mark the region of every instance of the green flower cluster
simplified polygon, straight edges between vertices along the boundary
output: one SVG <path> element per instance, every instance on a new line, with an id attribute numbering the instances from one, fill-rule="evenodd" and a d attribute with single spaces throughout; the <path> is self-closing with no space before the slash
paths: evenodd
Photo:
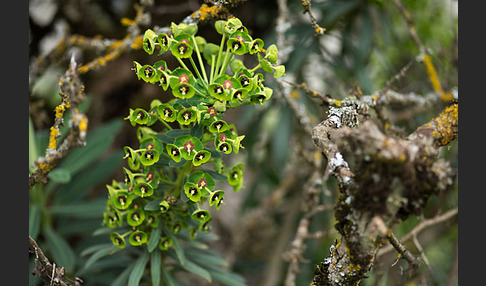
<path id="1" fill-rule="evenodd" d="M 274 44 L 265 49 L 262 39 L 253 39 L 239 19 L 233 18 L 226 21 L 220 20 L 215 23 L 216 31 L 223 36 L 220 45 L 209 43 L 202 37 L 196 35 L 198 29 L 196 25 L 171 24 L 171 35 L 163 33 L 157 34 L 150 29 L 145 32 L 143 39 L 143 50 L 149 54 L 159 51 L 159 55 L 169 51 L 181 65 L 171 70 L 165 61 L 161 60 L 151 65 L 134 62 L 134 69 L 138 78 L 146 82 L 160 86 L 165 90 L 170 89 L 174 98 L 164 103 L 157 99 L 152 100 L 149 111 L 139 108 L 131 109 L 126 119 L 134 126 L 138 126 L 137 135 L 140 145 L 137 150 L 126 145 L 124 150 L 127 167 L 123 168 L 125 176 L 124 182 L 113 181 L 108 187 L 109 198 L 104 216 L 104 225 L 114 229 L 110 236 L 114 245 L 124 249 L 128 236 L 128 243 L 133 246 L 147 245 L 150 252 L 158 246 L 160 250 L 167 250 L 176 238 L 176 234 L 184 229 L 188 230 L 191 237 L 195 237 L 198 231 L 208 231 L 211 218 L 210 212 L 202 208 L 206 202 L 217 210 L 224 204 L 224 191 L 216 189 L 216 181 L 227 182 L 237 193 L 243 186 L 243 165 L 239 164 L 230 168 L 226 167 L 222 159 L 224 154 L 237 153 L 243 147 L 241 143 L 245 136 L 238 134 L 235 126 L 223 120 L 224 113 L 227 109 L 247 104 L 262 104 L 272 96 L 273 90 L 263 85 L 264 75 L 256 71 L 260 69 L 280 78 L 285 72 L 284 66 L 276 66 L 278 50 Z M 249 70 L 238 57 L 246 54 L 258 56 L 258 64 Z M 158 121 L 165 127 L 161 132 L 152 129 Z M 192 69 L 185 66 L 188 60 Z M 211 162 L 212 168 L 206 168 Z"/>

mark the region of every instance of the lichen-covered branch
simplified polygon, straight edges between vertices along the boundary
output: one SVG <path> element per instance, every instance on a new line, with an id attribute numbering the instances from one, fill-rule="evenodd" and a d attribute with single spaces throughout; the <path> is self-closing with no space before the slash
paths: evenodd
<path id="1" fill-rule="evenodd" d="M 310 19 L 316 35 L 319 35 L 317 36 L 324 34 L 324 33 L 326 29 L 318 25 L 316 20 L 314 16 L 311 11 L 311 1 L 309 0 L 302 0 L 301 3 L 305 10 L 304 13 L 308 13 Z"/>
<path id="2" fill-rule="evenodd" d="M 33 272 L 33 274 L 42 278 L 46 278 L 50 281 L 48 285 L 58 285 L 65 286 L 69 285 L 80 286 L 83 282 L 80 278 L 76 277 L 73 279 L 66 277 L 66 273 L 64 267 L 60 268 L 54 264 L 51 263 L 37 243 L 30 235 L 29 237 L 29 251 L 35 255 L 35 266 Z"/>
<path id="3" fill-rule="evenodd" d="M 37 169 L 29 175 L 29 189 L 39 182 L 47 182 L 47 176 L 57 165 L 60 160 L 65 157 L 72 148 L 85 145 L 87 132 L 88 122 L 87 116 L 78 109 L 78 105 L 85 100 L 84 87 L 80 79 L 76 63 L 73 56 L 68 69 L 59 82 L 61 90 L 60 95 L 62 99 L 61 104 L 56 108 L 54 125 L 50 128 L 49 142 L 45 156 L 38 158 L 34 164 Z M 64 124 L 64 112 L 69 109 L 72 115 L 69 124 L 70 128 L 67 135 L 59 145 L 58 140 L 61 135 L 59 127 Z"/>
<path id="4" fill-rule="evenodd" d="M 428 132 L 419 131 L 425 127 L 420 127 L 406 139 L 384 134 L 371 119 L 358 124 L 358 119 L 356 106 L 341 107 L 339 112 L 330 106 L 329 118 L 314 128 L 313 138 L 316 145 L 327 158 L 330 173 L 338 179 L 340 194 L 336 205 L 335 216 L 337 222 L 335 226 L 342 237 L 331 248 L 330 257 L 320 264 L 313 281 L 314 285 L 357 285 L 371 268 L 379 247 L 386 241 L 395 224 L 413 214 L 421 213 L 429 197 L 447 189 L 452 185 L 454 173 L 447 163 L 437 158 L 439 142 L 447 143 L 454 138 L 451 134 L 457 134 L 456 116 L 455 111 L 457 106 L 452 105 L 427 124 Z"/>

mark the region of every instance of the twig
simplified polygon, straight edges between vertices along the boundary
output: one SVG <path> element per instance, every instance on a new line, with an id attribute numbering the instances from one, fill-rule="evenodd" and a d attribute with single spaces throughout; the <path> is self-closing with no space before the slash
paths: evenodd
<path id="1" fill-rule="evenodd" d="M 439 216 L 429 219 L 423 221 L 413 229 L 407 234 L 401 238 L 401 242 L 405 242 L 417 235 L 426 229 L 433 226 L 444 222 L 454 217 L 458 214 L 458 209 L 454 208 Z M 387 245 L 380 249 L 377 253 L 377 257 L 383 256 L 394 249 L 392 245 Z"/>
<path id="2" fill-rule="evenodd" d="M 47 176 L 57 165 L 60 160 L 65 157 L 72 148 L 85 145 L 87 132 L 88 120 L 87 116 L 79 111 L 78 106 L 85 98 L 84 89 L 77 70 L 77 64 L 72 56 L 69 67 L 65 74 L 60 79 L 61 90 L 60 95 L 62 99 L 61 104 L 56 109 L 55 121 L 50 130 L 49 143 L 45 157 L 38 158 L 34 165 L 38 167 L 33 173 L 29 174 L 29 188 L 31 188 L 38 182 L 47 182 Z M 69 132 L 60 145 L 57 147 L 57 141 L 61 134 L 59 127 L 63 124 L 63 120 L 64 113 L 67 109 L 71 109 L 71 119 L 69 123 L 70 128 Z"/>
<path id="3" fill-rule="evenodd" d="M 410 253 L 410 252 L 396 237 L 393 233 L 388 234 L 388 239 L 391 245 L 408 261 L 410 266 L 409 271 L 409 275 L 413 274 L 418 268 L 420 264 L 418 259 Z"/>
<path id="4" fill-rule="evenodd" d="M 426 67 L 428 75 L 434 90 L 440 97 L 444 102 L 451 102 L 454 98 L 451 92 L 444 92 L 435 68 L 432 63 L 430 55 L 427 48 L 423 44 L 418 36 L 415 26 L 415 24 L 409 12 L 400 0 L 394 0 L 394 4 L 397 6 L 404 17 L 409 27 L 409 31 L 411 36 L 419 48 L 421 55 L 421 57 Z"/>
<path id="5" fill-rule="evenodd" d="M 314 16 L 311 11 L 311 0 L 302 0 L 302 2 L 301 3 L 305 10 L 304 13 L 308 13 L 310 19 L 316 35 L 319 36 L 323 34 L 326 29 L 319 26 Z"/>
<path id="6" fill-rule="evenodd" d="M 34 239 L 29 235 L 29 251 L 35 254 L 35 263 L 36 265 L 32 273 L 42 278 L 43 277 L 50 279 L 50 285 L 59 285 L 63 286 L 72 285 L 79 286 L 83 282 L 81 278 L 75 277 L 74 280 L 67 277 L 63 266 L 62 268 L 56 267 L 56 263 L 51 263 L 45 255 Z M 40 265 L 36 264 L 40 262 Z"/>

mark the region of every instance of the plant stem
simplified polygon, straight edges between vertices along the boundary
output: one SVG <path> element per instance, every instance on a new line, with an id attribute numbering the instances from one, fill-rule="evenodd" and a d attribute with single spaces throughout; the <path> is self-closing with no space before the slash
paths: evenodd
<path id="1" fill-rule="evenodd" d="M 214 83 L 213 82 L 214 71 L 216 64 L 215 65 L 216 57 L 217 56 L 213 55 L 211 57 L 211 61 L 212 65 L 211 63 L 210 76 L 210 84 Z"/>
<path id="2" fill-rule="evenodd" d="M 182 60 L 181 58 L 177 57 L 175 57 L 183 68 L 187 70 L 189 70 L 189 69 Z"/>
<path id="3" fill-rule="evenodd" d="M 226 39 L 224 32 L 222 38 L 221 42 L 220 47 L 218 54 L 215 70 L 217 72 L 219 69 L 222 56 L 222 53 L 224 45 L 225 37 Z M 218 75 L 216 72 L 216 76 Z"/>
<path id="4" fill-rule="evenodd" d="M 224 60 L 220 70 L 218 76 L 221 76 L 226 70 L 230 60 L 233 56 L 233 55 L 229 50 L 229 48 L 227 48 Z"/>
<path id="5" fill-rule="evenodd" d="M 249 71 L 253 76 L 253 74 L 257 69 L 261 67 L 261 65 L 259 64 L 251 70 Z"/>
<path id="6" fill-rule="evenodd" d="M 198 78 L 202 79 L 202 77 L 193 59 L 191 58 L 193 57 L 188 58 L 190 59 L 191 64 L 193 67 L 198 77 Z M 202 80 L 203 86 L 204 84 L 205 89 L 207 89 L 207 80 Z"/>
<path id="7" fill-rule="evenodd" d="M 204 80 L 207 82 L 208 82 L 207 74 L 205 68 L 198 46 L 195 39 L 194 35 L 192 35 L 193 42 L 195 43 L 195 49 L 196 53 L 199 63 L 200 67 L 202 71 Z"/>
<path id="8" fill-rule="evenodd" d="M 168 130 L 172 130 L 173 128 L 166 122 L 164 121 L 166 120 L 160 120 Z"/>

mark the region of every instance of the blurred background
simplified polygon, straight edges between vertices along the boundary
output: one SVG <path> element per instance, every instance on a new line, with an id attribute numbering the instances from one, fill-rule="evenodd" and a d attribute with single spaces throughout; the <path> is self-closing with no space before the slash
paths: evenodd
<path id="1" fill-rule="evenodd" d="M 386 83 L 404 67 L 410 65 L 405 75 L 393 83 L 391 89 L 401 94 L 414 94 L 423 98 L 425 103 L 412 106 L 387 106 L 386 111 L 395 133 L 405 136 L 438 114 L 445 106 L 435 94 L 423 63 L 417 60 L 421 53 L 400 10 L 390 1 L 371 0 L 311 1 L 311 11 L 318 25 L 326 30 L 321 36 L 317 34 L 300 0 L 250 0 L 246 1 L 230 1 L 229 12 L 240 19 L 253 36 L 263 39 L 266 46 L 276 42 L 279 50 L 279 62 L 286 66 L 286 81 L 297 84 L 305 83 L 313 91 L 339 99 L 349 96 L 372 95 L 385 88 Z M 317 148 L 283 92 L 287 92 L 305 115 L 311 127 L 326 119 L 327 107 L 290 84 L 285 84 L 283 90 L 270 75 L 264 83 L 275 90 L 271 100 L 262 106 L 245 106 L 226 112 L 225 121 L 234 123 L 240 134 L 246 135 L 243 143 L 245 149 L 226 158 L 231 163 L 243 162 L 245 166 L 245 188 L 237 194 L 228 193 L 225 206 L 215 213 L 212 232 L 220 238 L 210 243 L 228 262 L 228 267 L 245 278 L 248 285 L 283 285 L 289 267 L 285 256 L 295 235 L 298 222 L 305 213 L 302 207 L 305 189 L 313 171 Z M 87 145 L 72 151 L 57 167 L 66 171 L 50 176 L 48 184 L 38 184 L 30 190 L 29 211 L 29 232 L 49 257 L 85 281 L 84 285 L 109 285 L 119 274 L 124 260 L 102 260 L 88 268 L 83 267 L 88 258 L 83 251 L 103 240 L 91 234 L 101 226 L 107 195 L 106 185 L 113 180 L 123 181 L 123 146 L 137 146 L 136 129 L 123 119 L 131 108 L 148 108 L 153 99 L 168 99 L 171 95 L 156 86 L 139 81 L 132 69 L 132 62 L 151 63 L 160 57 L 173 67 L 177 63 L 167 56 L 148 55 L 140 49 L 126 49 L 116 58 L 81 75 L 88 99 L 80 106 L 89 118 Z M 54 122 L 54 109 L 60 102 L 58 79 L 67 69 L 70 57 L 74 54 L 79 64 L 86 64 L 107 53 L 102 45 L 68 45 L 66 49 L 57 51 L 60 40 L 78 35 L 97 43 L 119 41 L 132 31 L 122 23 L 122 18 L 135 19 L 138 1 L 128 0 L 29 0 L 29 51 L 30 71 L 29 86 L 30 144 L 35 151 L 29 163 L 44 155 L 48 142 L 48 131 Z M 415 22 L 417 34 L 431 56 L 444 90 L 458 92 L 458 2 L 453 0 L 402 1 Z M 430 267 L 423 265 L 409 285 L 457 285 L 457 220 L 452 220 L 424 231 L 419 237 Z M 307 240 L 295 285 L 308 285 L 313 277 L 314 266 L 329 255 L 329 246 L 339 237 L 334 228 L 334 217 L 331 209 L 314 216 L 308 229 L 312 233 L 320 233 L 316 238 Z M 144 9 L 146 18 L 138 25 L 141 33 L 148 28 L 170 26 L 171 22 L 179 23 L 203 5 L 218 1 L 176 0 L 156 1 Z M 457 183 L 455 189 L 430 199 L 422 216 L 411 217 L 397 226 L 394 232 L 397 237 L 405 235 L 422 221 L 457 206 Z M 408 267 L 403 260 L 391 268 L 397 253 L 392 251 L 378 260 L 363 285 L 398 285 L 401 270 Z M 337 195 L 337 183 L 332 177 L 320 185 L 317 201 L 332 205 Z M 200 22 L 198 34 L 204 36 L 208 42 L 219 43 L 220 37 L 213 29 L 214 19 Z M 457 139 L 441 150 L 441 156 L 457 169 Z M 187 285 L 205 285 L 195 277 L 185 277 Z M 30 285 L 40 285 L 40 280 L 31 276 Z M 284 23 L 279 21 L 285 7 L 287 12 Z M 278 44 L 279 36 L 285 36 L 284 46 Z M 249 58 L 245 60 L 250 67 L 255 59 Z M 34 266 L 31 258 L 29 272 Z M 410 250 L 418 253 L 410 243 Z"/>

